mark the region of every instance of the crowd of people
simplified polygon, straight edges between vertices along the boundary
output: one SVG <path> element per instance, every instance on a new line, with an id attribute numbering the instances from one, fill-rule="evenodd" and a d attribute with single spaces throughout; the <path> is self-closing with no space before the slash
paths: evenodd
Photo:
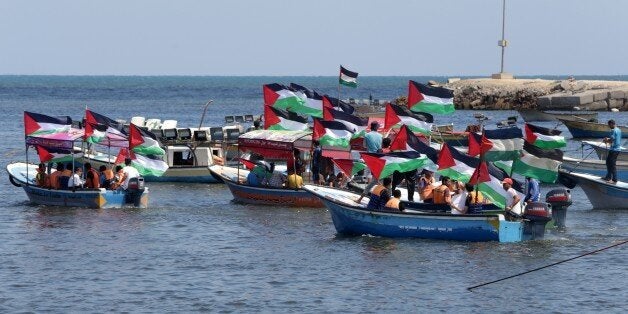
<path id="1" fill-rule="evenodd" d="M 125 159 L 125 166 L 117 165 L 115 171 L 102 164 L 97 171 L 89 162 L 83 164 L 83 166 L 78 166 L 73 163 L 56 163 L 56 171 L 47 171 L 46 164 L 42 163 L 39 164 L 35 178 L 36 184 L 41 187 L 59 190 L 94 189 L 102 188 L 111 190 L 122 189 L 126 190 L 130 179 L 140 177 L 139 171 L 131 166 L 131 159 Z"/>

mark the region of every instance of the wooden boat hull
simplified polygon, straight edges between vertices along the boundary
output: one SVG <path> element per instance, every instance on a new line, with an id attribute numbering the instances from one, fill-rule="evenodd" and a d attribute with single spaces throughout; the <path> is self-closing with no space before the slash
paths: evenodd
<path id="1" fill-rule="evenodd" d="M 560 121 L 566 126 L 572 135 L 573 138 L 603 138 L 609 136 L 610 132 L 608 125 L 599 123 L 595 123 L 579 121 L 573 121 L 562 119 L 557 119 Z M 621 130 L 622 134 L 622 138 L 628 137 L 628 127 L 622 126 L 618 126 Z"/>
<path id="2" fill-rule="evenodd" d="M 346 191 L 333 190 L 328 188 L 306 185 L 304 189 L 322 199 L 325 205 L 329 209 L 336 231 L 341 234 L 354 235 L 361 235 L 366 234 L 387 237 L 404 237 L 464 241 L 486 241 L 517 242 L 525 239 L 523 222 L 507 222 L 502 214 L 486 215 L 456 215 L 441 213 L 402 212 L 390 212 L 370 211 L 365 209 L 365 199 L 359 204 L 352 201 L 359 195 Z"/>
<path id="3" fill-rule="evenodd" d="M 605 160 L 587 159 L 576 159 L 568 157 L 564 157 L 562 162 L 561 168 L 566 170 L 580 172 L 589 173 L 599 177 L 606 176 L 607 170 Z M 617 161 L 616 165 L 617 167 L 617 176 L 620 181 L 628 181 L 628 162 L 624 161 Z"/>
<path id="4" fill-rule="evenodd" d="M 561 171 L 561 175 L 567 176 L 569 178 L 582 188 L 594 209 L 628 209 L 628 183 L 620 181 L 614 184 L 612 183 L 608 183 L 598 177 L 598 176 L 586 173 L 577 172 Z"/>
<path id="5" fill-rule="evenodd" d="M 468 146 L 468 133 L 443 133 L 433 132 L 431 137 L 434 142 L 439 143 L 445 142 L 445 143 L 456 146 Z"/>
<path id="6" fill-rule="evenodd" d="M 149 192 L 147 188 L 137 194 L 133 195 L 126 191 L 122 190 L 89 189 L 65 190 L 57 190 L 39 187 L 33 184 L 37 166 L 33 165 L 28 165 L 28 178 L 26 174 L 26 163 L 15 163 L 7 166 L 7 170 L 11 180 L 14 185 L 19 185 L 23 188 L 31 202 L 40 205 L 72 207 L 91 208 L 101 209 L 102 208 L 116 208 L 129 207 L 146 208 L 148 205 L 148 200 Z"/>
<path id="7" fill-rule="evenodd" d="M 322 208 L 324 206 L 320 199 L 303 190 L 295 190 L 278 188 L 274 188 L 259 186 L 257 187 L 241 184 L 232 176 L 225 175 L 212 170 L 212 172 L 223 179 L 223 182 L 227 185 L 233 196 L 235 201 L 246 204 L 275 206 L 288 207 L 303 207 Z M 240 170 L 240 177 L 244 176 L 244 181 L 246 177 L 244 174 L 248 174 L 247 170 Z M 232 169 L 227 169 L 233 174 L 234 167 L 223 167 Z"/>
<path id="8" fill-rule="evenodd" d="M 529 122 L 556 121 L 559 119 L 578 121 L 589 121 L 597 118 L 598 114 L 594 112 L 592 113 L 569 112 L 565 113 L 552 113 L 531 109 L 529 110 L 520 110 L 518 111 L 521 116 L 525 122 Z"/>
<path id="9" fill-rule="evenodd" d="M 592 141 L 582 141 L 583 143 L 588 145 L 593 148 L 596 152 L 596 153 L 601 160 L 605 160 L 608 154 L 609 150 L 608 145 L 604 143 Z M 624 161 L 628 162 L 628 151 L 625 147 L 620 153 L 617 159 L 617 161 Z"/>

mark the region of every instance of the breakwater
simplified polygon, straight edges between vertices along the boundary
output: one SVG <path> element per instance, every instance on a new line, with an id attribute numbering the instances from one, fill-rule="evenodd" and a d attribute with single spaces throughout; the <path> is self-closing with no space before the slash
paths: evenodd
<path id="1" fill-rule="evenodd" d="M 525 109 L 535 108 L 543 110 L 583 110 L 606 111 L 614 109 L 621 111 L 628 111 L 628 81 L 611 81 L 577 80 L 573 79 L 563 80 L 525 79 L 510 79 L 500 80 L 485 78 L 487 79 L 469 79 L 459 80 L 451 79 L 448 83 L 441 85 L 454 91 L 454 99 L 457 109 L 477 109 L 500 110 Z"/>

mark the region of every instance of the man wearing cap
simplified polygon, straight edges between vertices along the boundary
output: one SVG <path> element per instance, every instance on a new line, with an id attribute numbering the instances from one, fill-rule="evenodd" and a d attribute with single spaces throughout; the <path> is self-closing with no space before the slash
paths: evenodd
<path id="1" fill-rule="evenodd" d="M 511 178 L 505 178 L 502 182 L 503 189 L 507 192 L 507 194 L 511 196 L 511 198 L 506 200 L 506 205 L 505 210 L 512 212 L 518 215 L 522 214 L 520 202 L 521 200 L 515 189 L 512 186 L 513 182 Z"/>

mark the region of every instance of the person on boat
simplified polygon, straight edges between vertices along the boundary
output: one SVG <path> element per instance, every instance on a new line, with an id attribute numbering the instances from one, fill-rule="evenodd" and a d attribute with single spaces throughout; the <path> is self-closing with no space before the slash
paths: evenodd
<path id="1" fill-rule="evenodd" d="M 57 163 L 56 171 L 51 173 L 49 177 L 50 187 L 53 189 L 60 189 L 60 184 L 59 179 L 62 174 L 64 167 L 63 163 Z"/>
<path id="2" fill-rule="evenodd" d="M 304 164 L 302 159 L 300 155 L 300 151 L 298 149 L 294 149 L 293 152 L 294 160 L 292 161 L 288 161 L 287 169 L 288 171 L 293 170 L 295 170 L 296 174 L 300 176 L 301 176 L 304 170 Z"/>
<path id="3" fill-rule="evenodd" d="M 387 211 L 402 211 L 404 210 L 404 206 L 400 199 L 401 197 L 401 191 L 398 189 L 394 189 L 392 195 L 393 197 L 388 200 L 384 206 L 384 210 Z"/>
<path id="4" fill-rule="evenodd" d="M 468 213 L 468 209 L 467 202 L 469 194 L 468 190 L 463 188 L 457 192 L 452 195 L 450 207 L 451 207 L 451 214 L 458 215 L 464 214 Z"/>
<path id="5" fill-rule="evenodd" d="M 258 130 L 263 129 L 259 126 L 261 125 L 261 121 L 260 120 L 256 120 L 252 123 L 254 124 L 246 130 L 246 132 L 255 131 L 253 130 Z"/>
<path id="6" fill-rule="evenodd" d="M 99 175 L 100 181 L 99 183 L 101 188 L 109 189 L 114 181 L 114 174 L 112 170 L 108 168 L 104 165 L 99 166 Z"/>
<path id="7" fill-rule="evenodd" d="M 317 183 L 320 181 L 319 175 L 321 167 L 322 149 L 318 140 L 313 140 L 312 142 L 313 146 L 311 164 L 311 168 L 312 182 Z"/>
<path id="8" fill-rule="evenodd" d="M 100 188 L 100 177 L 98 171 L 97 171 L 93 168 L 89 162 L 88 162 L 84 164 L 84 165 L 86 172 L 86 174 L 85 187 L 95 189 Z"/>
<path id="9" fill-rule="evenodd" d="M 303 180 L 301 176 L 297 173 L 295 173 L 294 169 L 292 169 L 288 171 L 288 175 L 286 185 L 287 188 L 292 189 L 300 189 L 303 185 Z"/>
<path id="10" fill-rule="evenodd" d="M 603 179 L 610 183 L 618 183 L 617 175 L 616 162 L 619 155 L 621 151 L 621 142 L 622 136 L 620 128 L 616 127 L 616 122 L 612 119 L 608 121 L 608 125 L 611 130 L 609 136 L 603 139 L 603 142 L 610 145 L 606 160 L 607 174 Z"/>
<path id="11" fill-rule="evenodd" d="M 530 177 L 526 177 L 526 194 L 523 201 L 526 204 L 533 202 L 539 202 L 540 200 L 540 189 L 538 180 L 535 179 Z"/>
<path id="12" fill-rule="evenodd" d="M 414 200 L 414 194 L 416 187 L 416 181 L 417 169 L 405 172 L 394 171 L 393 176 L 393 182 L 392 186 L 393 192 L 398 185 L 402 183 L 404 179 L 406 183 L 408 197 L 408 201 L 413 202 Z"/>
<path id="13" fill-rule="evenodd" d="M 435 180 L 433 176 L 433 172 L 424 168 L 422 175 L 419 180 L 419 195 L 421 200 L 425 203 L 433 203 L 433 193 Z"/>
<path id="14" fill-rule="evenodd" d="M 475 190 L 473 185 L 467 183 L 465 186 L 465 190 L 467 191 L 467 195 L 465 204 L 466 212 L 471 214 L 480 212 L 482 205 L 486 203 L 483 194 L 479 191 Z"/>
<path id="15" fill-rule="evenodd" d="M 125 161 L 125 165 L 122 169 L 123 176 L 121 181 L 122 181 L 120 187 L 125 190 L 128 188 L 128 184 L 130 179 L 140 177 L 138 170 L 131 166 L 132 161 L 131 158 L 126 158 Z"/>
<path id="16" fill-rule="evenodd" d="M 69 189 L 82 188 L 84 184 L 84 180 L 83 182 L 82 177 L 83 172 L 81 167 L 74 167 L 74 173 L 70 178 L 68 181 L 68 187 Z"/>
<path id="17" fill-rule="evenodd" d="M 117 165 L 115 169 L 115 173 L 113 181 L 110 186 L 110 189 L 114 190 L 119 188 L 123 182 L 124 177 L 123 168 L 122 166 L 118 165 Z"/>
<path id="18" fill-rule="evenodd" d="M 382 153 L 382 145 L 383 137 L 378 131 L 379 125 L 377 121 L 373 121 L 370 125 L 370 131 L 364 135 L 364 148 L 367 152 L 372 153 Z M 365 176 L 368 182 L 372 182 L 372 175 L 370 169 L 367 167 L 365 170 Z"/>
<path id="19" fill-rule="evenodd" d="M 392 140 L 388 137 L 382 139 L 382 153 L 390 153 L 391 151 L 390 146 L 392 142 Z"/>
<path id="20" fill-rule="evenodd" d="M 392 186 L 392 179 L 387 177 L 382 180 L 382 185 L 378 184 L 373 187 L 370 191 L 369 198 L 369 202 L 366 208 L 370 210 L 381 210 L 388 201 L 391 196 L 390 190 Z M 361 200 L 362 196 L 358 200 L 358 204 Z"/>
<path id="21" fill-rule="evenodd" d="M 74 167 L 73 163 L 67 163 L 64 170 L 63 169 L 62 176 L 69 177 L 70 177 L 74 174 L 73 173 L 72 169 L 74 169 Z"/>
<path id="22" fill-rule="evenodd" d="M 349 181 L 349 178 L 344 174 L 345 173 L 341 171 L 336 175 L 335 174 L 334 179 L 330 186 L 337 188 L 346 188 Z"/>
<path id="23" fill-rule="evenodd" d="M 37 173 L 35 177 L 36 185 L 40 187 L 48 187 L 49 185 L 49 178 L 46 172 L 46 166 L 44 163 L 40 163 L 37 169 Z"/>
<path id="24" fill-rule="evenodd" d="M 514 188 L 512 188 L 513 182 L 511 178 L 505 178 L 502 182 L 502 186 L 505 191 L 510 195 L 510 199 L 506 200 L 506 206 L 505 208 L 506 212 L 510 212 L 518 215 L 522 214 L 521 206 L 520 202 L 521 200 Z"/>
<path id="25" fill-rule="evenodd" d="M 451 181 L 449 177 L 445 176 L 441 176 L 441 185 L 433 190 L 433 204 L 443 204 L 452 205 L 452 200 L 451 195 L 452 193 L 449 187 L 451 185 Z"/>
<path id="26" fill-rule="evenodd" d="M 257 162 L 255 167 L 251 170 L 247 176 L 247 184 L 251 186 L 259 186 L 265 183 L 272 174 L 270 170 L 271 165 L 264 161 L 265 160 L 261 160 Z"/>

